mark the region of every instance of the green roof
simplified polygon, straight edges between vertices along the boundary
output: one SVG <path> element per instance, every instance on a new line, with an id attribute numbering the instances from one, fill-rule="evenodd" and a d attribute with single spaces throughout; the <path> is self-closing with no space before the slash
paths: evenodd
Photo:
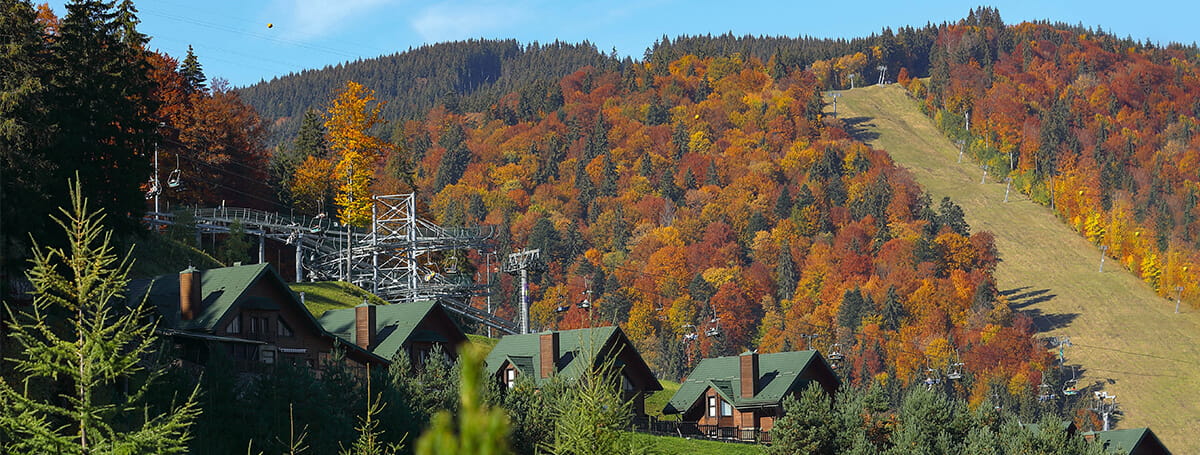
<path id="1" fill-rule="evenodd" d="M 430 330 L 418 329 L 419 324 L 433 311 L 444 311 L 435 301 L 422 301 L 421 302 L 380 305 L 375 305 L 376 317 L 376 344 L 369 349 L 373 353 L 385 359 L 393 359 L 406 341 L 426 341 L 456 344 L 466 339 L 464 334 L 462 339 L 448 340 L 441 334 Z M 328 310 L 318 320 L 323 328 L 334 335 L 351 342 L 355 342 L 355 308 Z"/>
<path id="2" fill-rule="evenodd" d="M 1134 449 L 1140 448 L 1145 444 L 1155 444 L 1166 453 L 1171 453 L 1149 428 L 1126 429 L 1083 433 L 1085 437 L 1090 437 L 1101 443 L 1107 452 L 1125 455 L 1133 453 Z"/>
<path id="3" fill-rule="evenodd" d="M 159 329 L 162 333 L 179 336 L 187 332 L 215 333 L 217 323 L 233 308 L 238 305 L 256 309 L 279 310 L 279 303 L 260 297 L 243 295 L 260 279 L 268 276 L 280 285 L 285 294 L 289 295 L 291 300 L 323 335 L 332 337 L 336 343 L 340 343 L 348 349 L 366 352 L 352 343 L 348 343 L 324 330 L 313 315 L 302 307 L 296 294 L 289 289 L 286 283 L 268 263 L 201 270 L 201 298 L 203 303 L 199 311 L 191 321 L 180 319 L 180 303 L 179 274 L 168 274 L 149 279 L 132 281 L 129 286 L 127 301 L 133 305 L 145 296 L 148 305 L 156 309 L 159 316 Z M 237 337 L 223 337 L 232 340 Z M 376 361 L 390 359 L 372 359 Z"/>
<path id="4" fill-rule="evenodd" d="M 161 316 L 160 327 L 181 330 L 210 332 L 215 331 L 217 322 L 240 300 L 244 304 L 257 307 L 278 305 L 273 302 L 256 297 L 242 298 L 243 294 L 264 274 L 276 274 L 268 264 L 258 264 L 210 269 L 201 271 L 201 279 L 202 305 L 199 311 L 191 321 L 180 320 L 180 295 L 178 274 L 162 275 L 149 280 L 140 280 L 130 283 L 130 300 L 135 302 L 149 291 L 148 304 L 153 305 Z M 283 284 L 283 279 L 276 277 Z"/>
<path id="5" fill-rule="evenodd" d="M 804 387 L 811 379 L 801 379 L 802 373 L 811 366 L 819 368 L 830 369 L 816 350 L 796 351 L 758 355 L 758 393 L 751 397 L 743 399 L 740 395 L 741 385 L 739 356 L 732 356 L 704 359 L 681 384 L 679 389 L 667 404 L 663 414 L 672 414 L 685 412 L 704 394 L 707 389 L 711 388 L 738 409 L 779 405 L 787 394 Z"/>
<path id="6" fill-rule="evenodd" d="M 639 365 L 630 365 L 630 367 L 641 370 L 653 379 L 650 390 L 660 390 L 657 380 L 626 337 L 620 329 L 614 326 L 558 331 L 559 337 L 558 361 L 556 374 L 568 378 L 576 378 L 598 365 L 601 360 L 597 358 L 597 352 L 616 343 L 624 343 L 623 349 L 631 349 L 639 361 Z M 521 374 L 540 382 L 544 380 L 538 372 L 536 367 L 541 363 L 540 336 L 548 332 L 503 336 L 486 358 L 487 371 L 491 374 L 496 374 L 505 363 L 513 364 Z M 595 360 L 591 366 L 580 360 L 585 355 Z M 624 366 L 618 361 L 617 366 Z"/>

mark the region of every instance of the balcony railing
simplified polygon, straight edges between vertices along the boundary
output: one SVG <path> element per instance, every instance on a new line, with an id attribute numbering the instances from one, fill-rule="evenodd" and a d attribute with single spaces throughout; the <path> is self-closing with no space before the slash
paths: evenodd
<path id="1" fill-rule="evenodd" d="M 651 416 L 634 418 L 631 422 L 631 430 L 639 432 L 661 435 L 695 438 L 704 438 L 732 442 L 767 444 L 771 443 L 770 432 L 755 428 L 724 427 L 715 425 L 701 425 L 694 422 L 664 421 Z"/>

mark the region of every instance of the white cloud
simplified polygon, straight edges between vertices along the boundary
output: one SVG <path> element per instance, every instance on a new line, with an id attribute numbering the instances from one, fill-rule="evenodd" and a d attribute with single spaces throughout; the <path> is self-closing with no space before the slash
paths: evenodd
<path id="1" fill-rule="evenodd" d="M 529 19 L 529 13 L 520 4 L 508 3 L 451 1 L 432 4 L 417 13 L 410 23 L 415 32 L 427 43 L 482 37 L 487 37 L 487 34 L 509 29 Z"/>
<path id="2" fill-rule="evenodd" d="M 304 40 L 328 35 L 344 28 L 353 27 L 355 23 L 366 20 L 382 7 L 392 4 L 400 3 L 400 0 L 276 0 L 271 9 L 279 12 L 282 16 L 279 25 L 284 26 L 287 34 L 293 39 Z"/>

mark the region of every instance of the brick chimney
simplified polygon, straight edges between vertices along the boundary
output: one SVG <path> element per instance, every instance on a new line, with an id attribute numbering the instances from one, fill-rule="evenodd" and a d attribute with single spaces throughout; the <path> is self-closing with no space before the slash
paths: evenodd
<path id="1" fill-rule="evenodd" d="M 753 398 L 757 392 L 756 382 L 758 377 L 758 354 L 754 351 L 749 351 L 739 355 L 740 398 Z"/>
<path id="2" fill-rule="evenodd" d="M 358 346 L 364 349 L 368 349 L 375 344 L 376 328 L 376 306 L 365 302 L 355 307 L 355 341 Z"/>
<path id="3" fill-rule="evenodd" d="M 559 342 L 559 332 L 550 332 L 539 335 L 539 353 L 540 357 L 539 374 L 541 378 L 545 378 L 550 377 L 552 373 L 556 371 L 556 367 L 558 362 Z"/>
<path id="4" fill-rule="evenodd" d="M 193 320 L 202 309 L 203 302 L 201 290 L 201 271 L 190 265 L 188 268 L 180 272 L 179 277 L 180 315 L 180 319 L 186 321 Z"/>

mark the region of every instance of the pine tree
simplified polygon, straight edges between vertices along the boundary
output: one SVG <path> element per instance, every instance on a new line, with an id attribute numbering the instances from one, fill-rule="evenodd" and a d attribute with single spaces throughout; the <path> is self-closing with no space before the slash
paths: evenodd
<path id="1" fill-rule="evenodd" d="M 193 92 L 202 92 L 206 90 L 206 77 L 203 72 L 202 67 L 194 53 L 192 45 L 189 44 L 187 52 L 185 57 L 181 63 L 179 72 L 183 77 L 187 88 Z M 308 115 L 312 110 L 306 112 L 305 120 L 308 120 Z"/>
<path id="2" fill-rule="evenodd" d="M 631 413 L 632 402 L 621 399 L 620 390 L 621 373 L 615 363 L 616 355 L 608 360 L 600 363 L 588 374 L 583 374 L 573 380 L 572 386 L 556 404 L 554 411 L 555 421 L 552 442 L 543 447 L 548 453 L 559 455 L 602 455 L 618 453 L 630 453 L 637 450 L 648 451 L 653 447 L 634 447 L 627 432 L 622 431 L 627 427 Z M 595 365 L 594 355 L 587 349 L 580 360 L 585 365 Z"/>
<path id="3" fill-rule="evenodd" d="M 242 262 L 249 262 L 250 258 L 249 251 L 251 244 L 245 232 L 243 225 L 240 221 L 235 221 L 230 227 L 230 232 L 229 236 L 223 243 L 220 248 L 216 253 L 218 260 L 227 265 Z"/>
<path id="4" fill-rule="evenodd" d="M 184 453 L 190 436 L 189 427 L 198 414 L 195 389 L 189 397 L 165 410 L 153 410 L 144 400 L 164 371 L 144 364 L 158 346 L 154 324 L 146 321 L 152 316 L 144 301 L 125 306 L 124 294 L 131 264 L 128 254 L 119 260 L 110 242 L 112 234 L 103 228 L 104 212 L 90 210 L 78 181 L 70 187 L 71 210 L 61 210 L 66 217 L 53 219 L 67 232 L 69 248 L 36 248 L 28 277 L 34 288 L 34 305 L 16 315 L 9 306 L 9 329 L 21 355 L 11 360 L 13 371 L 22 378 L 20 385 L 0 377 L 0 432 L 6 436 L 0 443 L 0 451 L 7 453 Z M 48 390 L 51 396 L 39 396 L 39 392 Z"/>

